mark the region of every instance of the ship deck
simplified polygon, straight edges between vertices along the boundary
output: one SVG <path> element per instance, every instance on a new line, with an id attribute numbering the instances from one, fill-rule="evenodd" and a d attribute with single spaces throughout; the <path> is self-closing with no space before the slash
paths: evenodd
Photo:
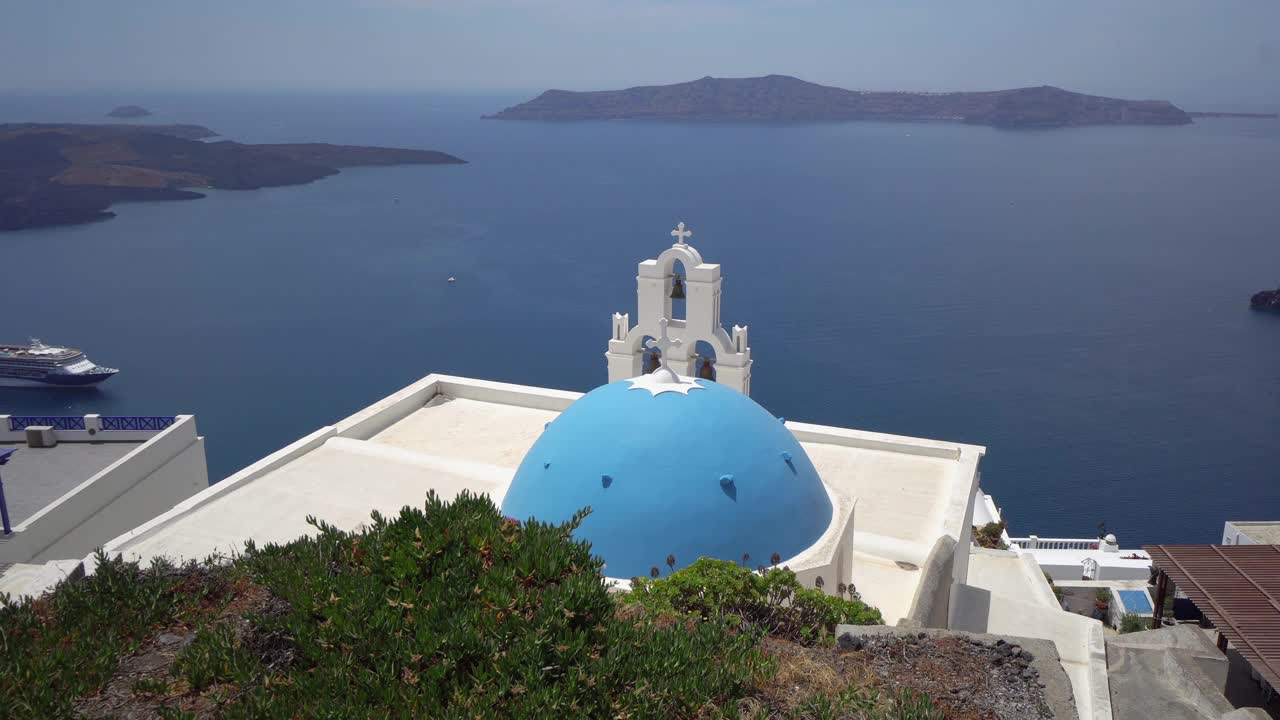
<path id="1" fill-rule="evenodd" d="M 34 361 L 50 363 L 56 363 L 79 357 L 83 354 L 77 349 L 61 348 L 61 352 L 35 354 L 29 353 L 29 346 L 23 346 L 0 344 L 0 360 L 15 360 Z"/>

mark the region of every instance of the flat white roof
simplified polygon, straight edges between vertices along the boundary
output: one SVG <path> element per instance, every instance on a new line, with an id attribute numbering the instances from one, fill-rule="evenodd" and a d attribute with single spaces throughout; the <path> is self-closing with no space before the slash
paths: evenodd
<path id="1" fill-rule="evenodd" d="M 155 520 L 116 539 L 106 549 L 133 558 L 196 558 L 239 551 L 250 537 L 258 544 L 288 541 L 313 530 L 304 520 L 309 514 L 343 529 L 354 529 L 368 520 L 371 509 L 390 515 L 406 505 L 421 506 L 429 489 L 448 499 L 465 489 L 487 493 L 500 503 L 514 472 L 545 426 L 580 394 L 437 375 L 431 375 L 333 426 L 323 428 L 204 491 Z M 966 507 L 973 497 L 977 460 L 983 448 L 788 422 L 833 493 L 855 500 L 853 580 L 864 599 L 879 607 L 890 625 L 909 612 L 928 553 L 942 534 L 961 537 Z"/>
<path id="2" fill-rule="evenodd" d="M 437 395 L 423 407 L 370 438 L 372 442 L 406 450 L 490 464 L 515 470 L 544 429 L 545 424 L 553 420 L 560 412 Z"/>
<path id="3" fill-rule="evenodd" d="M 1229 525 L 1233 526 L 1248 536 L 1254 543 L 1263 544 L 1280 544 L 1280 521 L 1229 521 Z"/>

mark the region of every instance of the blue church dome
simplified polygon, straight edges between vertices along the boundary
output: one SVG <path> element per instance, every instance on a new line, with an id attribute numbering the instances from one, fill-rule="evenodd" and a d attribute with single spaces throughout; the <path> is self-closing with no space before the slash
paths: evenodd
<path id="1" fill-rule="evenodd" d="M 503 501 L 503 513 L 522 520 L 532 517 L 545 522 L 562 522 L 587 505 L 592 510 L 575 535 L 592 543 L 594 553 L 604 558 L 608 577 L 647 576 L 654 565 L 663 568 L 669 553 L 680 568 L 704 556 L 739 561 L 748 553 L 750 566 L 768 564 L 772 553 L 786 559 L 812 546 L 829 527 L 833 511 L 829 496 L 810 459 L 784 424 L 744 394 L 709 381 L 685 381 L 686 392 L 652 393 L 625 380 L 599 387 L 576 401 L 552 422 L 524 458 Z"/>

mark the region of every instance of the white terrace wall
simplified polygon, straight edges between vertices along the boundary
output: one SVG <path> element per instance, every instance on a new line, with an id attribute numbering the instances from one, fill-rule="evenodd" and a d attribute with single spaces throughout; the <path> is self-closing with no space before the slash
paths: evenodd
<path id="1" fill-rule="evenodd" d="M 937 627 L 949 627 L 953 591 L 968 581 L 968 549 L 971 543 L 975 499 L 980 481 L 979 466 L 986 447 L 789 421 L 785 425 L 799 441 L 828 444 L 945 459 L 956 463 L 936 537 L 949 537 L 950 543 L 935 542 L 924 561 L 927 569 L 935 572 L 932 581 L 918 585 L 911 607 L 917 611 L 917 619 L 924 624 Z M 936 576 L 940 571 L 950 575 L 944 581 Z M 928 593 L 931 597 L 919 597 L 920 593 Z"/>
<path id="2" fill-rule="evenodd" d="M 44 563 L 49 561 L 83 557 L 121 533 L 146 521 L 209 486 L 203 438 L 197 436 L 195 417 L 179 415 L 174 424 L 114 463 L 85 481 L 17 526 L 13 536 L 0 546 L 0 561 L 15 563 Z"/>

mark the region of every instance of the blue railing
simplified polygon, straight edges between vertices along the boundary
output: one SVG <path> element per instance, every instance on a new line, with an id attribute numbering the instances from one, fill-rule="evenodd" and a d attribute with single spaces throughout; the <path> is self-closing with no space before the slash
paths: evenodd
<path id="1" fill-rule="evenodd" d="M 161 431 L 175 424 L 176 418 L 172 416 L 101 416 L 101 430 L 108 431 Z"/>
<path id="2" fill-rule="evenodd" d="M 100 428 L 104 431 L 158 432 L 168 428 L 176 422 L 176 416 L 100 416 Z M 9 421 L 9 430 L 15 432 L 22 431 L 31 426 L 46 426 L 65 431 L 86 431 L 86 422 L 84 416 L 10 416 Z"/>
<path id="3" fill-rule="evenodd" d="M 84 417 L 68 416 L 10 416 L 9 421 L 9 431 L 21 431 L 30 426 L 49 426 L 56 429 L 69 431 L 86 429 Z"/>

